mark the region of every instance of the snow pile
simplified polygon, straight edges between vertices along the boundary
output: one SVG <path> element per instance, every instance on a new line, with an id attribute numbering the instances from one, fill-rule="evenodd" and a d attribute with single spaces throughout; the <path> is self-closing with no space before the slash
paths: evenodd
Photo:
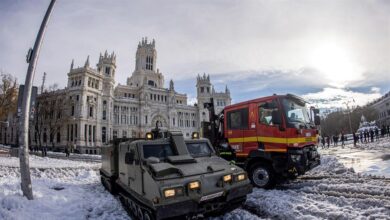
<path id="1" fill-rule="evenodd" d="M 243 207 L 216 218 L 217 219 L 389 219 L 390 213 L 390 179 L 361 175 L 343 165 L 335 155 L 323 155 L 321 160 L 322 164 L 298 179 L 281 185 L 272 190 L 254 189 L 253 193 L 249 194 Z M 32 180 L 32 184 L 35 200 L 29 201 L 24 198 L 20 190 L 20 175 L 18 166 L 19 160 L 15 158 L 0 158 L 0 219 L 129 219 L 120 202 L 105 190 L 100 183 L 100 177 L 98 173 L 99 163 L 93 163 L 46 158 L 31 156 L 30 161 Z"/>
<path id="2" fill-rule="evenodd" d="M 344 174 L 342 173 L 349 174 L 354 173 L 354 169 L 352 168 L 346 168 L 343 164 L 339 162 L 337 158 L 333 156 L 322 156 L 321 159 L 321 165 L 314 168 L 310 171 L 310 174 L 313 175 L 327 175 Z"/>
<path id="3" fill-rule="evenodd" d="M 250 218 L 254 215 L 260 218 L 271 219 L 389 219 L 390 213 L 390 179 L 378 178 L 372 178 L 354 173 L 353 170 L 345 167 L 333 156 L 322 156 L 322 164 L 303 176 L 294 181 L 279 186 L 275 189 L 271 190 L 255 189 L 253 193 L 249 195 L 245 206 L 230 213 L 224 215 L 223 218 L 232 219 L 243 219 Z"/>
<path id="4" fill-rule="evenodd" d="M 18 166 L 18 158 L 0 158 L 0 219 L 86 219 L 129 219 L 120 202 L 105 190 L 100 183 L 100 177 L 97 169 L 100 165 L 96 163 L 79 162 L 31 156 L 30 162 L 34 200 L 30 201 L 23 197 L 20 188 L 20 174 Z"/>
<path id="5" fill-rule="evenodd" d="M 379 139 L 377 142 L 374 137 L 374 142 L 362 143 L 358 142 L 356 147 L 362 149 L 367 149 L 371 150 L 376 149 L 385 149 L 390 150 L 390 138 L 388 137 L 384 137 L 386 138 L 379 138 Z M 360 142 L 360 139 L 359 140 Z"/>
<path id="6" fill-rule="evenodd" d="M 32 155 L 30 155 L 30 167 L 35 168 L 88 168 L 99 169 L 100 167 L 100 163 L 93 163 L 76 161 L 57 159 Z M 0 157 L 0 166 L 17 167 L 19 167 L 20 161 L 18 160 L 20 159 L 15 157 L 3 158 Z"/>
<path id="7" fill-rule="evenodd" d="M 85 154 L 77 154 L 71 153 L 70 156 L 71 158 L 84 159 L 92 159 L 99 160 L 101 159 L 101 155 Z M 46 153 L 50 156 L 64 157 L 65 155 L 65 153 L 59 152 L 50 152 L 50 151 Z"/>

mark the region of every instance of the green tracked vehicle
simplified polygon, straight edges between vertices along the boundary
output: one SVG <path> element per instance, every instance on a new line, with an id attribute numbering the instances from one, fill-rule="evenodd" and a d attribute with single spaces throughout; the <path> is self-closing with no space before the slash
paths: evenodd
<path id="1" fill-rule="evenodd" d="M 148 133 L 146 139 L 140 139 L 118 140 L 102 149 L 102 156 L 101 181 L 105 188 L 113 194 L 117 194 L 127 211 L 136 218 L 141 219 L 190 218 L 203 217 L 218 214 L 237 208 L 246 200 L 246 195 L 252 191 L 252 187 L 245 171 L 238 167 L 217 156 L 208 139 L 199 139 L 197 133 L 193 133 L 193 139 L 185 140 L 181 132 L 161 132 L 157 127 L 152 133 Z"/>

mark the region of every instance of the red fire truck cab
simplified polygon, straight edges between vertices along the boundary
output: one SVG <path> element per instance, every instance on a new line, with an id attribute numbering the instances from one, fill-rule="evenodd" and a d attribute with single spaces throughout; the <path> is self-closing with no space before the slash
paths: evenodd
<path id="1" fill-rule="evenodd" d="M 318 109 L 308 109 L 305 105 L 305 101 L 294 95 L 288 94 L 286 95 L 275 95 L 256 99 L 239 103 L 225 107 L 219 116 L 214 114 L 213 101 L 204 105 L 210 110 L 210 119 L 211 123 L 206 126 L 203 134 L 211 140 L 219 152 L 220 156 L 237 164 L 245 168 L 253 184 L 258 187 L 269 188 L 273 186 L 277 181 L 295 177 L 302 174 L 320 164 L 320 156 L 317 151 L 317 139 L 318 131 L 316 127 L 319 123 Z M 207 127 L 211 129 L 207 133 Z"/>

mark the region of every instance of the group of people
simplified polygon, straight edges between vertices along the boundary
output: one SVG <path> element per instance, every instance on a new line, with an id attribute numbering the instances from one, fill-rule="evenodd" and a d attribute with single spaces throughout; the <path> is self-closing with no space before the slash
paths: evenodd
<path id="1" fill-rule="evenodd" d="M 45 146 L 40 147 L 36 146 L 30 146 L 30 151 L 33 152 L 37 152 L 41 151 L 43 157 L 47 156 L 47 147 Z"/>
<path id="2" fill-rule="evenodd" d="M 360 143 L 363 143 L 374 142 L 374 138 L 377 142 L 378 141 L 380 137 L 386 137 L 384 136 L 390 137 L 390 126 L 386 126 L 384 124 L 380 130 L 378 127 L 367 129 L 358 133 L 353 133 L 354 146 L 355 145 L 359 142 L 360 139 Z"/>
<path id="3" fill-rule="evenodd" d="M 378 141 L 380 137 L 390 137 L 390 127 L 388 124 L 386 127 L 384 124 L 380 130 L 378 127 L 365 129 L 366 130 L 361 130 L 352 134 L 352 139 L 355 147 L 358 142 L 363 143 L 375 142 L 373 141 Z M 318 142 L 322 144 L 322 148 L 329 148 L 331 144 L 336 147 L 340 141 L 342 147 L 345 146 L 345 142 L 348 140 L 342 131 L 342 133 L 338 135 L 326 136 L 324 136 L 320 137 L 320 141 Z"/>
<path id="4" fill-rule="evenodd" d="M 338 146 L 339 141 L 341 142 L 342 146 L 345 146 L 345 141 L 347 141 L 347 139 L 344 134 L 343 131 L 340 135 L 324 136 L 320 137 L 321 140 L 320 141 L 322 145 L 322 148 L 329 148 L 332 143 L 334 147 Z"/>

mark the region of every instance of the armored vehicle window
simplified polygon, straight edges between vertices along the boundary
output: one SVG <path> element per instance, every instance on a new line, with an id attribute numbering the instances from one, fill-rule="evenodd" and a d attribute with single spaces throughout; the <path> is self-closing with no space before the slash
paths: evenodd
<path id="1" fill-rule="evenodd" d="M 208 144 L 204 142 L 202 143 L 186 143 L 187 147 L 188 150 L 192 157 L 199 157 L 210 156 L 212 152 Z"/>
<path id="2" fill-rule="evenodd" d="M 155 157 L 160 159 L 161 160 L 166 160 L 168 156 L 172 156 L 175 155 L 173 151 L 172 146 L 168 144 L 158 144 L 154 145 L 143 145 L 143 155 L 145 159 L 149 158 L 150 157 Z"/>

